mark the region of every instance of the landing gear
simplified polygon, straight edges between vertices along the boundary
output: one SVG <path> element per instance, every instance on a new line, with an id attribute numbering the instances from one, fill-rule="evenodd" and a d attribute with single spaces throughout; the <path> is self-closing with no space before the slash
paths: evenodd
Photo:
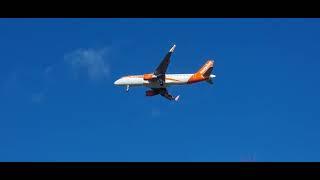
<path id="1" fill-rule="evenodd" d="M 129 85 L 127 85 L 126 90 L 127 93 L 129 90 Z"/>
<path id="2" fill-rule="evenodd" d="M 160 86 L 163 86 L 163 80 L 161 79 L 157 80 L 159 81 Z"/>
<path id="3" fill-rule="evenodd" d="M 161 87 L 165 84 L 164 83 L 165 75 L 162 74 L 157 76 L 157 80 Z"/>

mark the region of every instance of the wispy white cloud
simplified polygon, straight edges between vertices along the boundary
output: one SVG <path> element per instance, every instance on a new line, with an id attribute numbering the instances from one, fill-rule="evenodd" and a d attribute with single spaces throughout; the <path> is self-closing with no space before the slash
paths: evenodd
<path id="1" fill-rule="evenodd" d="M 70 64 L 76 76 L 80 72 L 78 71 L 85 70 L 88 76 L 91 80 L 97 80 L 102 79 L 108 77 L 110 69 L 109 68 L 106 57 L 108 54 L 109 50 L 108 48 L 96 49 L 92 49 L 88 48 L 90 49 L 78 49 L 65 55 L 64 58 L 66 62 Z"/>
<path id="2" fill-rule="evenodd" d="M 107 62 L 107 58 L 109 54 L 109 48 L 102 48 L 98 49 L 92 48 L 86 49 L 77 49 L 69 53 L 65 54 L 63 64 L 58 63 L 56 64 L 50 64 L 43 67 L 38 72 L 38 69 L 33 69 L 32 73 L 27 73 L 31 69 L 16 69 L 11 71 L 0 83 L 0 90 L 1 94 L 8 97 L 13 96 L 17 97 L 19 95 L 22 99 L 26 99 L 30 102 L 36 104 L 42 103 L 46 101 L 49 94 L 48 92 L 48 87 L 56 78 L 57 72 L 62 72 L 63 68 L 66 68 L 66 62 L 72 68 L 72 72 L 78 75 L 84 72 L 86 76 L 92 80 L 97 80 L 107 78 L 109 74 L 110 70 L 109 66 Z M 28 84 L 31 80 L 37 78 L 37 81 L 33 81 L 32 85 Z M 28 76 L 24 75 L 28 74 Z"/>

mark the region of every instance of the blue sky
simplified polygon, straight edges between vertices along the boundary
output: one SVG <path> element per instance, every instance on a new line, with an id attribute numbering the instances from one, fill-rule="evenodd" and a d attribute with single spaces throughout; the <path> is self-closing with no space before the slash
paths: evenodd
<path id="1" fill-rule="evenodd" d="M 0 61 L 0 161 L 170 161 L 212 161 L 216 162 L 245 161 L 320 161 L 320 118 L 319 114 L 320 86 L 319 82 L 320 48 L 320 19 L 314 19 L 196 19 L 138 19 L 130 18 L 109 19 L 105 18 L 93 19 L 29 19 L 0 19 Z M 113 82 L 121 76 L 132 74 L 141 74 L 153 71 L 173 44 L 177 45 L 168 69 L 168 73 L 192 73 L 198 70 L 207 59 L 215 59 L 215 65 L 213 73 L 217 76 L 213 85 L 202 83 L 186 86 L 172 87 L 168 90 L 174 95 L 180 95 L 180 102 L 171 102 L 160 96 L 145 97 L 146 88 L 131 88 L 127 94 L 124 88 L 114 86 Z"/>

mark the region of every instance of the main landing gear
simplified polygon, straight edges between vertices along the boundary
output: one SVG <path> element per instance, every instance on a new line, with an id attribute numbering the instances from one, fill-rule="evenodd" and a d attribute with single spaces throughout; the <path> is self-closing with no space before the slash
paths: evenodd
<path id="1" fill-rule="evenodd" d="M 164 83 L 165 75 L 162 74 L 157 76 L 157 80 L 161 87 L 163 87 Z"/>
<path id="2" fill-rule="evenodd" d="M 162 87 L 164 83 L 162 79 L 158 79 L 158 81 L 161 87 Z"/>
<path id="3" fill-rule="evenodd" d="M 129 85 L 127 85 L 126 88 L 126 92 L 130 91 L 129 90 Z"/>

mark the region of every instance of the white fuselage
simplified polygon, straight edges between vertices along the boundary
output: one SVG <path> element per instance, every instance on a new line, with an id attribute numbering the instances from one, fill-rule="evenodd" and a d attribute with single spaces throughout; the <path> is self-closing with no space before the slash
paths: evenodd
<path id="1" fill-rule="evenodd" d="M 114 82 L 115 85 L 126 86 L 145 86 L 151 88 L 161 88 L 161 87 L 158 82 L 156 81 L 145 80 L 143 79 L 143 75 L 133 75 L 131 76 L 125 76 L 121 78 Z M 163 87 L 167 87 L 173 85 L 178 85 L 187 84 L 189 79 L 190 79 L 193 74 L 167 74 L 166 73 L 165 78 L 164 86 L 161 86 Z"/>
<path id="2" fill-rule="evenodd" d="M 180 85 L 192 83 L 193 82 L 190 82 L 191 77 L 195 74 L 166 74 L 165 77 L 165 81 L 162 87 L 156 80 L 145 80 L 143 79 L 143 75 L 136 75 L 126 76 L 122 77 L 114 82 L 115 85 L 124 86 L 145 86 L 151 88 L 161 88 L 168 87 L 174 85 Z M 212 79 L 216 76 L 211 74 L 208 79 Z M 200 81 L 204 81 L 207 79 L 202 79 L 204 80 L 200 80 Z"/>

